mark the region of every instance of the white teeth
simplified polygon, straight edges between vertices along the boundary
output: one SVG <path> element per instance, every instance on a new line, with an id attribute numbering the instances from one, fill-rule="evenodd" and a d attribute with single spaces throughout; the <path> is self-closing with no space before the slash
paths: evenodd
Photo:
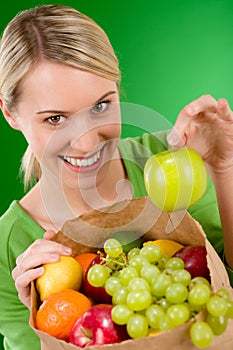
<path id="1" fill-rule="evenodd" d="M 85 167 L 90 166 L 96 163 L 99 158 L 100 158 L 101 150 L 99 150 L 94 156 L 89 158 L 83 159 L 78 159 L 64 156 L 64 160 L 74 166 Z"/>

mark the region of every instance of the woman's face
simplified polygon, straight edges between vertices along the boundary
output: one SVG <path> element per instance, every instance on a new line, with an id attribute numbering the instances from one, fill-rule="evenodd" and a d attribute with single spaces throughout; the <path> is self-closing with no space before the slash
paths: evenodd
<path id="1" fill-rule="evenodd" d="M 34 154 L 40 163 L 42 170 L 42 175 L 47 171 L 62 180 L 63 185 L 74 187 L 79 187 L 78 178 L 82 178 L 82 186 L 86 188 L 93 186 L 99 172 L 103 181 L 107 173 L 110 162 L 116 150 L 121 131 L 118 89 L 114 82 L 93 74 L 68 66 L 44 61 L 28 74 L 21 85 L 21 94 L 16 116 L 17 126 L 23 133 Z"/>

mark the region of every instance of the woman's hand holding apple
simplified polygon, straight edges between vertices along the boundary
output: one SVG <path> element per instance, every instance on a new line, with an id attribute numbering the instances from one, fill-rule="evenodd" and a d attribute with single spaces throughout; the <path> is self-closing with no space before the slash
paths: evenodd
<path id="1" fill-rule="evenodd" d="M 232 253 L 233 247 L 233 199 L 232 195 L 233 189 L 233 179 L 232 175 L 233 171 L 233 113 L 225 99 L 215 100 L 211 95 L 204 95 L 187 105 L 180 113 L 172 131 L 168 136 L 168 142 L 172 147 L 177 148 L 185 146 L 193 148 L 201 155 L 207 166 L 207 170 L 211 177 L 215 186 L 223 232 L 224 244 L 224 252 L 226 261 L 229 267 L 233 269 L 233 257 Z"/>
<path id="2" fill-rule="evenodd" d="M 193 148 L 199 153 L 210 168 L 211 172 L 216 173 L 226 171 L 233 168 L 233 113 L 225 99 L 215 100 L 211 95 L 204 95 L 187 105 L 179 114 L 173 129 L 168 136 L 168 142 L 172 147 L 177 148 L 185 146 Z"/>

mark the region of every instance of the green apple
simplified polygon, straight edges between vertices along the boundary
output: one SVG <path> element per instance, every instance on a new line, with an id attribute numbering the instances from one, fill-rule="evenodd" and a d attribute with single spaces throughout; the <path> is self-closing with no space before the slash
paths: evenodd
<path id="1" fill-rule="evenodd" d="M 144 170 L 144 181 L 147 192 L 153 203 L 162 210 L 169 212 L 186 209 L 198 201 L 202 197 L 206 190 L 207 182 L 207 174 L 204 162 L 200 155 L 194 150 L 188 147 L 184 147 L 177 150 L 167 150 L 151 156 L 146 162 Z"/>

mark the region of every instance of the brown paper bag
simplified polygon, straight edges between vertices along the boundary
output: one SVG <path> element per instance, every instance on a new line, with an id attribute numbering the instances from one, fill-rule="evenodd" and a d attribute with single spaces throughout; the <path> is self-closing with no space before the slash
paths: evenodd
<path id="1" fill-rule="evenodd" d="M 56 234 L 55 240 L 73 248 L 73 257 L 84 252 L 96 251 L 101 248 L 105 239 L 114 232 L 125 230 L 132 231 L 140 233 L 145 240 L 164 239 L 172 239 L 184 245 L 194 244 L 205 245 L 207 249 L 207 259 L 211 277 L 211 283 L 214 290 L 221 288 L 228 289 L 233 297 L 233 290 L 230 285 L 227 273 L 222 262 L 213 248 L 207 239 L 199 223 L 194 220 L 186 211 L 181 211 L 169 214 L 161 211 L 152 204 L 148 197 L 143 198 L 123 201 L 111 206 L 98 210 L 93 210 L 65 223 L 61 231 Z M 119 350 L 143 349 L 154 350 L 181 350 L 191 350 L 196 348 L 192 343 L 188 335 L 190 324 L 194 321 L 190 320 L 187 324 L 178 327 L 172 330 L 166 331 L 154 336 L 133 340 L 129 340 L 116 344 L 100 346 L 92 346 L 91 349 L 96 350 L 106 349 Z M 39 299 L 33 284 L 32 289 L 32 304 L 30 320 L 30 325 L 46 346 L 52 350 L 65 350 L 78 349 L 78 347 L 55 338 L 45 333 L 35 329 L 35 318 L 39 303 Z M 229 320 L 227 329 L 223 335 L 215 336 L 213 344 L 207 349 L 224 350 L 228 350 L 233 349 L 233 320 Z"/>

